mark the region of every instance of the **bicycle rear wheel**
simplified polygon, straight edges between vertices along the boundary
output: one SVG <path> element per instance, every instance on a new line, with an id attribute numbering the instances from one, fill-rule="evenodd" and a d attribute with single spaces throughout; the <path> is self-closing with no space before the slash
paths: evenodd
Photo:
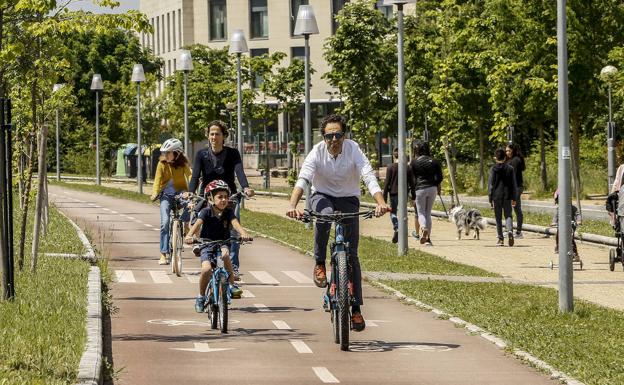
<path id="1" fill-rule="evenodd" d="M 227 293 L 228 289 L 228 284 L 224 276 L 221 276 L 219 283 L 219 301 L 218 308 L 220 329 L 222 333 L 228 333 L 228 297 Z"/>
<path id="2" fill-rule="evenodd" d="M 172 266 L 172 272 L 179 277 L 182 275 L 182 251 L 183 247 L 182 230 L 182 222 L 178 220 L 174 220 L 171 237 L 172 239 L 172 250 L 171 248 L 172 256 L 171 264 Z"/>
<path id="3" fill-rule="evenodd" d="M 349 309 L 349 300 L 348 281 L 349 283 L 347 260 L 347 256 L 345 251 L 340 251 L 336 253 L 336 259 L 338 274 L 338 280 L 336 288 L 337 292 L 337 306 L 340 346 L 341 350 L 346 351 L 349 349 L 350 314 Z"/>

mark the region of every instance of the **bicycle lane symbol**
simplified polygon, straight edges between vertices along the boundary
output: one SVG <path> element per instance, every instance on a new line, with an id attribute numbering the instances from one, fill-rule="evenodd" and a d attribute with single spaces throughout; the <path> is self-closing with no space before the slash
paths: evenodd
<path id="1" fill-rule="evenodd" d="M 148 320 L 147 323 L 157 325 L 164 325 L 172 327 L 175 326 L 195 326 L 208 327 L 211 325 L 207 322 L 198 321 L 192 320 L 184 320 L 162 319 L 154 319 L 152 320 Z M 227 322 L 234 324 L 241 322 L 236 320 L 230 320 Z"/>

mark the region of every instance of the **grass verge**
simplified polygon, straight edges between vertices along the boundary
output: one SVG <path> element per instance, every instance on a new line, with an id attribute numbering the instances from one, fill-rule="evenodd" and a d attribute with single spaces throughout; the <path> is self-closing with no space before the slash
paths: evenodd
<path id="1" fill-rule="evenodd" d="M 406 256 L 400 257 L 396 256 L 396 246 L 389 242 L 368 237 L 360 236 L 359 257 L 363 271 L 376 271 L 410 273 L 418 273 L 452 275 L 487 276 L 500 276 L 475 267 L 449 261 L 443 258 L 419 251 L 411 249 Z M 241 220 L 245 227 L 271 236 L 291 244 L 296 245 L 306 251 L 313 251 L 313 230 L 307 230 L 303 224 L 277 215 L 243 210 Z"/>
<path id="2" fill-rule="evenodd" d="M 36 274 L 30 272 L 30 233 L 26 238 L 26 255 L 24 272 L 15 271 L 16 289 L 16 298 L 11 302 L 0 302 L 0 384 L 65 384 L 74 382 L 86 340 L 85 322 L 86 312 L 87 279 L 90 265 L 85 261 L 43 256 L 44 253 L 84 253 L 83 247 L 73 227 L 54 207 L 50 207 L 50 220 L 47 233 L 42 237 Z M 15 203 L 15 220 L 20 217 L 19 204 Z M 32 229 L 32 216 L 27 228 Z"/>
<path id="3" fill-rule="evenodd" d="M 427 281 L 382 281 L 407 295 L 479 326 L 506 340 L 512 347 L 522 349 L 562 371 L 589 385 L 624 384 L 624 320 L 623 313 L 580 300 L 575 300 L 575 312 L 561 315 L 558 310 L 558 292 L 553 289 L 523 285 L 492 283 L 463 283 L 431 280 Z"/>
<path id="4" fill-rule="evenodd" d="M 113 187 L 99 186 L 91 184 L 60 182 L 50 180 L 49 183 L 56 186 L 87 192 L 96 193 L 113 197 L 131 200 L 144 203 L 149 203 L 151 202 L 148 195 Z"/>

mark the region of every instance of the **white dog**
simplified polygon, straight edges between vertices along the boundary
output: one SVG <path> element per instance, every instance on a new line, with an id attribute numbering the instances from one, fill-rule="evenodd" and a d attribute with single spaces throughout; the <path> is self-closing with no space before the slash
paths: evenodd
<path id="1" fill-rule="evenodd" d="M 457 227 L 457 240 L 461 239 L 461 234 L 463 230 L 466 236 L 468 236 L 471 229 L 474 230 L 474 239 L 479 239 L 479 234 L 480 230 L 484 230 L 486 226 L 486 223 L 479 211 L 475 209 L 471 209 L 466 212 L 462 206 L 454 206 L 449 213 L 449 218 Z"/>

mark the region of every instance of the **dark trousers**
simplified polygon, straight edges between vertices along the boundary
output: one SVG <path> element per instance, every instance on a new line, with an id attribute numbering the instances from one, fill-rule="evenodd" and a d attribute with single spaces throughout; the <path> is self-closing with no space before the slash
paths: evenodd
<path id="1" fill-rule="evenodd" d="M 390 218 L 393 226 L 393 230 L 396 231 L 398 230 L 398 218 L 397 214 L 398 202 L 398 195 L 394 195 L 390 194 L 390 201 L 391 209 Z"/>
<path id="2" fill-rule="evenodd" d="M 516 230 L 517 234 L 522 232 L 523 220 L 523 215 L 521 201 L 521 195 L 523 191 L 523 187 L 518 187 L 518 195 L 516 199 L 516 204 L 514 208 L 513 209 L 515 213 L 517 222 Z"/>
<path id="3" fill-rule="evenodd" d="M 508 232 L 512 232 L 512 209 L 511 200 L 493 200 L 493 205 L 496 223 L 497 233 L 499 239 L 503 239 L 503 228 L 502 216 L 504 212 L 506 231 Z"/>
<path id="4" fill-rule="evenodd" d="M 361 270 L 358 255 L 359 231 L 359 217 L 346 220 L 342 223 L 344 231 L 345 241 L 349 243 L 349 252 L 353 273 L 353 282 L 356 305 L 363 305 L 362 295 Z M 354 196 L 350 197 L 334 197 L 319 193 L 314 193 L 310 199 L 310 206 L 313 211 L 324 214 L 330 214 L 336 211 L 347 213 L 358 212 L 360 205 L 359 198 Z M 314 235 L 314 253 L 316 264 L 325 264 L 327 253 L 327 248 L 331 227 L 331 223 L 320 223 L 316 220 Z"/>

